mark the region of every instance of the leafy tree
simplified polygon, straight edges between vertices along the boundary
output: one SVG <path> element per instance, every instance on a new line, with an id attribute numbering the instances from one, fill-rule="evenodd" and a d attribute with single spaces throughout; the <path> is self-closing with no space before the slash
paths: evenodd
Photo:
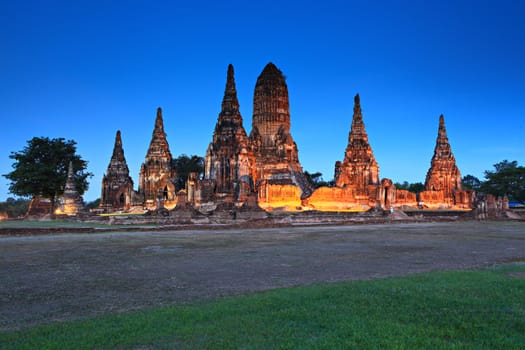
<path id="1" fill-rule="evenodd" d="M 0 202 L 0 212 L 6 212 L 9 218 L 14 218 L 19 217 L 24 215 L 27 211 L 29 206 L 30 201 L 26 199 L 21 198 L 17 199 L 10 197 L 4 202 Z"/>
<path id="2" fill-rule="evenodd" d="M 462 179 L 462 185 L 465 190 L 472 190 L 479 191 L 482 183 L 481 182 L 478 178 L 470 174 L 465 176 Z"/>
<path id="3" fill-rule="evenodd" d="M 172 165 L 176 171 L 177 175 L 175 183 L 176 190 L 178 191 L 185 188 L 188 177 L 191 172 L 199 173 L 199 177 L 203 174 L 204 170 L 204 158 L 196 155 L 189 156 L 185 154 L 181 154 L 178 158 L 172 160 Z"/>
<path id="4" fill-rule="evenodd" d="M 66 140 L 62 138 L 51 139 L 46 137 L 35 137 L 29 140 L 23 150 L 18 152 L 11 152 L 10 158 L 16 161 L 12 164 L 13 172 L 2 175 L 11 181 L 9 188 L 10 192 L 21 197 L 38 196 L 51 199 L 51 210 L 54 210 L 55 199 L 63 193 L 66 181 L 69 164 L 71 162 L 74 170 L 76 181 L 77 191 L 82 195 L 87 189 L 89 185 L 87 179 L 94 175 L 86 171 L 87 163 L 80 156 L 76 154 L 76 142 L 72 140 Z"/>
<path id="5" fill-rule="evenodd" d="M 425 190 L 425 188 L 424 184 L 420 182 L 415 182 L 417 183 L 411 183 L 408 188 L 408 191 L 415 193 L 419 193 Z"/>
<path id="6" fill-rule="evenodd" d="M 408 183 L 408 181 L 404 181 L 403 183 L 394 183 L 397 189 L 403 190 L 407 190 L 413 193 L 418 193 L 424 191 L 424 184 L 420 182 L 414 183 Z"/>
<path id="7" fill-rule="evenodd" d="M 403 183 L 399 183 L 399 182 L 394 183 L 394 185 L 396 188 L 397 189 L 404 190 L 408 190 L 410 183 L 409 185 L 408 181 L 404 181 Z"/>
<path id="8" fill-rule="evenodd" d="M 488 170 L 484 172 L 486 180 L 480 186 L 481 191 L 497 196 L 506 196 L 510 199 L 521 203 L 525 203 L 525 167 L 518 165 L 517 161 L 510 162 L 505 160 L 494 165 L 495 170 L 492 171 Z"/>
<path id="9" fill-rule="evenodd" d="M 99 198 L 95 200 L 87 203 L 85 206 L 85 208 L 89 210 L 90 209 L 97 209 L 99 207 L 101 199 Z"/>
<path id="10" fill-rule="evenodd" d="M 324 181 L 323 177 L 321 172 L 309 173 L 308 171 L 304 171 L 304 174 L 307 180 L 314 189 L 324 186 L 333 187 L 335 184 L 333 180 L 329 181 Z"/>

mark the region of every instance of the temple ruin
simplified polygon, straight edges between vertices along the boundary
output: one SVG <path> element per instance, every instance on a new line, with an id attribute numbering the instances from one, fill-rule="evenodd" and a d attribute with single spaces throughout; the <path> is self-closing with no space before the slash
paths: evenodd
<path id="1" fill-rule="evenodd" d="M 431 161 L 431 166 L 427 173 L 425 183 L 425 190 L 419 194 L 421 203 L 428 207 L 438 208 L 447 207 L 455 207 L 468 208 L 471 206 L 473 198 L 473 191 L 468 191 L 462 190 L 461 175 L 450 146 L 445 125 L 444 116 L 440 114 L 439 121 L 438 134 L 433 157 Z"/>
<path id="2" fill-rule="evenodd" d="M 284 75 L 273 63 L 268 63 L 257 80 L 254 93 L 252 128 L 250 135 L 250 143 L 256 159 L 257 189 L 259 206 L 268 209 L 276 207 L 284 207 L 291 210 L 301 206 L 301 201 L 309 196 L 313 191 L 306 179 L 299 161 L 297 146 L 290 132 L 291 127 L 288 91 Z"/>
<path id="3" fill-rule="evenodd" d="M 120 130 L 117 130 L 112 156 L 105 175 L 103 176 L 102 183 L 102 189 L 100 207 L 108 211 L 120 211 L 129 210 L 134 203 L 138 202 L 142 205 L 142 201 L 137 199 L 133 188 L 134 184 L 132 179 L 129 174 L 129 169 L 125 159 Z"/>
<path id="4" fill-rule="evenodd" d="M 162 113 L 160 106 L 157 110 L 156 119 L 151 141 L 144 162 L 141 167 L 139 177 L 139 188 L 138 190 L 139 196 L 143 197 L 145 207 L 149 209 L 164 208 L 174 208 L 177 202 L 176 193 L 176 189 L 174 184 L 176 175 L 172 162 L 172 157 L 164 128 Z"/>
<path id="5" fill-rule="evenodd" d="M 79 211 L 83 209 L 83 201 L 77 190 L 72 161 L 69 162 L 67 178 L 63 194 L 59 200 L 59 206 L 55 213 L 58 214 L 68 215 L 70 216 L 77 215 Z"/>
<path id="6" fill-rule="evenodd" d="M 251 202 L 255 203 L 255 158 L 246 132 L 243 126 L 243 120 L 239 110 L 239 104 L 236 91 L 233 66 L 229 64 L 228 68 L 226 86 L 222 103 L 222 108 L 215 127 L 212 140 L 206 152 L 205 161 L 204 179 L 197 182 L 195 187 L 191 187 L 193 203 L 197 205 L 207 202 L 213 202 L 233 204 L 238 207 Z"/>
<path id="7" fill-rule="evenodd" d="M 366 131 L 359 94 L 355 95 L 352 121 L 343 160 L 335 163 L 334 185 L 321 187 L 314 190 L 303 172 L 299 159 L 297 145 L 292 137 L 288 90 L 284 74 L 272 63 L 267 63 L 255 84 L 253 102 L 252 131 L 248 134 L 245 130 L 238 100 L 233 65 L 228 66 L 224 96 L 211 141 L 206 151 L 203 176 L 192 172 L 188 178 L 185 189 L 177 193 L 175 187 L 176 173 L 174 169 L 162 115 L 162 109 L 158 108 L 152 138 L 143 164 L 140 170 L 138 191 L 133 191 L 133 184 L 124 156 L 120 131 L 117 132 L 113 153 L 107 172 L 102 181 L 102 197 L 100 207 L 108 212 L 136 208 L 153 210 L 186 207 L 190 206 L 205 213 L 220 207 L 230 210 L 259 207 L 267 211 L 366 211 L 372 209 L 392 210 L 396 208 L 467 209 L 472 207 L 474 192 L 461 189 L 461 177 L 447 137 L 443 115 L 440 119 L 437 142 L 425 183 L 425 191 L 418 194 L 396 188 L 392 181 L 386 178 L 380 179 L 379 166 L 374 156 Z"/>

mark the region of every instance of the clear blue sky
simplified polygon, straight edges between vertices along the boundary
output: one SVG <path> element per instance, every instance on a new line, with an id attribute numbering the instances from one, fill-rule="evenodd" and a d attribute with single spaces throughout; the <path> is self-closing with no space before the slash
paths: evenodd
<path id="1" fill-rule="evenodd" d="M 444 114 L 450 141 L 462 175 L 470 174 L 483 178 L 483 171 L 505 158 L 525 165 L 525 2 L 521 1 L 212 1 L 25 1 L 5 0 L 0 3 L 0 114 L 2 129 L 0 140 L 0 175 L 11 171 L 10 151 L 20 151 L 33 136 L 62 137 L 77 141 L 79 154 L 89 162 L 87 169 L 95 174 L 84 198 L 89 201 L 99 197 L 101 180 L 111 156 L 116 130 L 121 129 L 126 158 L 135 184 L 151 138 L 157 106 L 163 107 L 165 127 L 172 154 L 205 154 L 221 106 L 228 64 L 233 63 L 244 126 L 249 134 L 251 127 L 253 91 L 257 77 L 268 62 L 273 61 L 287 77 L 291 110 L 292 134 L 298 146 L 300 160 L 305 170 L 322 172 L 325 179 L 332 179 L 335 161 L 343 159 L 351 122 L 354 94 L 360 93 L 364 119 L 372 148 L 380 167 L 380 175 L 396 181 L 423 182 L 433 153 L 440 114 Z M 10 196 L 6 178 L 0 177 L 0 201 Z"/>

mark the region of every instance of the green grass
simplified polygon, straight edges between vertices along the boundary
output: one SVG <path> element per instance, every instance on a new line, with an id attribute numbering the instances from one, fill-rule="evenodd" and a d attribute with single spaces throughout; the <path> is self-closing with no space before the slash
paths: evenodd
<path id="1" fill-rule="evenodd" d="M 138 312 L 100 317 L 82 321 L 56 323 L 13 333 L 0 333 L 0 349 L 114 349 L 300 349 L 345 349 L 349 348 L 402 349 L 525 349 L 525 279 L 509 276 L 510 272 L 525 272 L 525 264 L 515 264 L 501 267 L 472 271 L 435 272 L 399 278 L 365 281 L 359 281 L 277 290 L 193 305 L 151 309 Z"/>

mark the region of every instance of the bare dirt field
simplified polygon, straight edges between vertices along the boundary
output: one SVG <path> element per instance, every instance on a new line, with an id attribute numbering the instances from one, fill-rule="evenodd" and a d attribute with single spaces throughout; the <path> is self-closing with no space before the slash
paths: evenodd
<path id="1" fill-rule="evenodd" d="M 434 270 L 478 268 L 500 263 L 525 261 L 525 222 L 472 222 L 290 227 L 250 229 L 124 232 L 0 237 L 0 330 L 17 329 L 52 321 L 75 319 L 154 306 L 178 304 L 276 288 L 346 280 L 380 278 Z"/>

